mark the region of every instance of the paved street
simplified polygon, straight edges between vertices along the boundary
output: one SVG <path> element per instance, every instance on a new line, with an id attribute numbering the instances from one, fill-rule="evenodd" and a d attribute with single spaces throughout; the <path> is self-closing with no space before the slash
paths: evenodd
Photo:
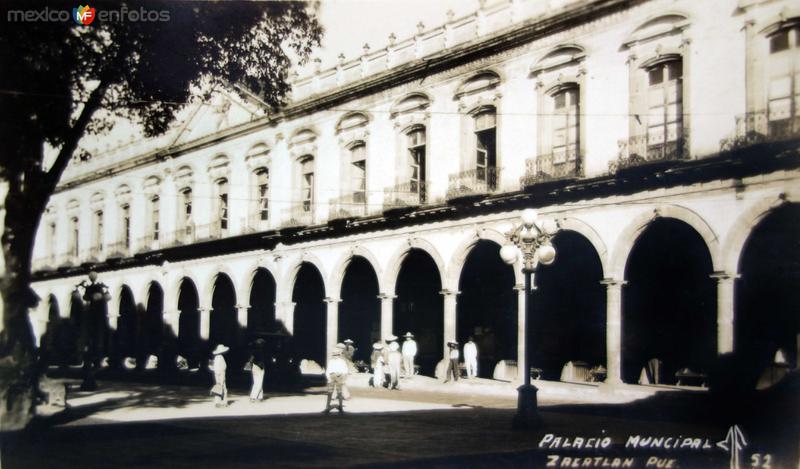
<path id="1" fill-rule="evenodd" d="M 71 467 L 303 467 L 334 467 L 368 465 L 457 467 L 462 466 L 544 466 L 549 462 L 569 467 L 614 464 L 614 457 L 629 458 L 633 467 L 647 467 L 650 458 L 674 459 L 672 467 L 728 467 L 728 454 L 715 445 L 725 438 L 729 425 L 708 415 L 708 400 L 668 393 L 632 403 L 608 405 L 542 402 L 543 427 L 535 431 L 512 431 L 510 424 L 516 403 L 513 397 L 481 393 L 441 392 L 419 389 L 396 391 L 355 388 L 344 415 L 321 415 L 325 400 L 322 388 L 310 388 L 305 393 L 269 394 L 265 402 L 252 404 L 243 392 L 233 392 L 229 408 L 215 409 L 202 388 L 103 382 L 101 392 L 70 394 L 70 410 L 52 416 L 46 429 L 29 438 L 4 440 L 3 463 L 4 468 Z M 781 416 L 764 414 L 754 421 L 770 425 L 739 422 L 747 438 L 746 458 L 757 452 L 771 455 L 772 467 L 793 467 L 785 462 L 797 456 L 791 442 L 797 436 L 797 421 L 781 421 Z M 709 448 L 695 450 L 634 449 L 623 447 L 634 435 L 708 439 Z M 575 446 L 575 438 L 609 438 L 609 447 L 593 449 L 564 446 L 568 437 Z"/>

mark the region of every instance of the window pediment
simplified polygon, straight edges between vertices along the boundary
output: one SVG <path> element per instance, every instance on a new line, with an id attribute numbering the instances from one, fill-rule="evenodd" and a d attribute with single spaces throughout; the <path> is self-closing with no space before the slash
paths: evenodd
<path id="1" fill-rule="evenodd" d="M 690 24 L 687 16 L 679 13 L 672 13 L 653 18 L 647 21 L 635 29 L 629 36 L 623 44 L 623 49 L 628 49 L 637 45 L 637 44 L 652 41 L 662 37 L 674 35 L 680 35 Z"/>
<path id="2" fill-rule="evenodd" d="M 71 199 L 68 203 L 66 207 L 68 211 L 73 212 L 79 210 L 80 206 L 80 202 L 76 199 Z"/>
<path id="3" fill-rule="evenodd" d="M 586 53 L 582 47 L 574 45 L 565 45 L 557 48 L 551 51 L 541 58 L 538 62 L 531 66 L 530 72 L 534 76 L 544 72 L 550 71 L 578 64 L 585 59 Z"/>
<path id="4" fill-rule="evenodd" d="M 351 131 L 364 127 L 369 123 L 369 118 L 365 114 L 357 112 L 353 112 L 347 114 L 341 118 L 336 127 L 336 132 L 339 133 Z"/>
<path id="5" fill-rule="evenodd" d="M 248 168 L 251 172 L 260 167 L 269 167 L 270 151 L 268 146 L 262 143 L 259 143 L 250 148 L 247 152 L 245 158 L 245 162 Z"/>
<path id="6" fill-rule="evenodd" d="M 460 85 L 456 93 L 455 98 L 458 99 L 464 97 L 491 90 L 499 86 L 501 79 L 497 73 L 490 71 L 485 71 L 477 74 L 467 80 Z"/>
<path id="7" fill-rule="evenodd" d="M 123 204 L 130 203 L 131 197 L 131 189 L 127 184 L 123 184 L 118 187 L 114 192 L 116 200 L 119 204 Z"/>
<path id="8" fill-rule="evenodd" d="M 102 208 L 105 198 L 104 194 L 100 192 L 95 192 L 90 198 L 90 205 L 93 211 Z"/>
<path id="9" fill-rule="evenodd" d="M 413 93 L 404 97 L 393 105 L 390 112 L 390 118 L 393 119 L 400 115 L 415 112 L 422 111 L 428 108 L 431 102 L 429 97 L 423 93 Z"/>
<path id="10" fill-rule="evenodd" d="M 157 176 L 151 176 L 144 180 L 143 189 L 146 194 L 150 195 L 154 194 L 158 192 L 160 187 L 161 181 Z"/>

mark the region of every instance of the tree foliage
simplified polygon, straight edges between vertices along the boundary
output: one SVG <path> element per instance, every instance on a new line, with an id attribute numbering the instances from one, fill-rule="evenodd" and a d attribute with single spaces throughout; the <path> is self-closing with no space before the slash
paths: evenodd
<path id="1" fill-rule="evenodd" d="M 295 1 L 249 2 L 169 2 L 165 1 L 92 3 L 96 20 L 85 26 L 74 21 L 52 20 L 54 11 L 71 13 L 77 2 L 4 2 L 0 7 L 0 165 L 0 178 L 7 186 L 2 244 L 6 270 L 0 282 L 4 303 L 4 322 L 0 345 L 0 357 L 32 355 L 31 331 L 25 314 L 35 301 L 30 286 L 30 260 L 36 229 L 47 202 L 69 161 L 74 158 L 80 140 L 107 129 L 118 116 L 140 124 L 146 137 L 164 133 L 198 89 L 238 86 L 248 90 L 270 108 L 281 107 L 288 91 L 287 76 L 293 57 L 304 61 L 319 42 L 322 30 L 313 12 L 314 5 Z M 20 21 L 16 11 L 50 12 L 48 20 Z M 157 15 L 148 12 L 167 12 L 168 21 L 142 21 L 142 15 L 153 20 Z M 58 156 L 45 162 L 45 147 L 54 148 Z"/>

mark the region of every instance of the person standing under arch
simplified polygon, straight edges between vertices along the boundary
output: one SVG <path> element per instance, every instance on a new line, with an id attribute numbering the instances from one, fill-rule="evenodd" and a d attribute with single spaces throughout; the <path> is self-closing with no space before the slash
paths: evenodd
<path id="1" fill-rule="evenodd" d="M 403 365 L 405 372 L 405 377 L 409 379 L 413 377 L 415 373 L 415 367 L 414 362 L 417 351 L 417 345 L 411 332 L 407 332 L 405 335 L 405 340 L 402 346 L 402 351 Z"/>
<path id="2" fill-rule="evenodd" d="M 478 355 L 478 350 L 476 345 L 472 336 L 470 336 L 468 342 L 465 344 L 463 349 L 465 366 L 467 374 L 467 378 L 473 378 L 477 377 L 477 371 L 478 363 L 477 359 Z"/>

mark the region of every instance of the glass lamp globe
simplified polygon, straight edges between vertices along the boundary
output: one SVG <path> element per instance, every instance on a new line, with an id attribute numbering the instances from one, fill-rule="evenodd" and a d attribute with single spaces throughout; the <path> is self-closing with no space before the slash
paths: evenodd
<path id="1" fill-rule="evenodd" d="M 524 209 L 521 216 L 523 225 L 529 229 L 533 227 L 536 221 L 538 215 L 535 209 Z"/>
<path id="2" fill-rule="evenodd" d="M 507 264 L 512 265 L 517 261 L 518 255 L 518 250 L 516 246 L 512 245 L 506 245 L 501 247 L 500 251 L 500 255 L 503 262 Z"/>
<path id="3" fill-rule="evenodd" d="M 549 244 L 543 244 L 538 248 L 537 253 L 539 262 L 545 265 L 552 264 L 556 256 L 556 252 L 553 246 Z"/>
<path id="4" fill-rule="evenodd" d="M 545 218 L 539 221 L 539 226 L 542 232 L 547 233 L 545 234 L 551 235 L 558 231 L 558 226 L 556 222 L 552 219 L 549 218 Z"/>

